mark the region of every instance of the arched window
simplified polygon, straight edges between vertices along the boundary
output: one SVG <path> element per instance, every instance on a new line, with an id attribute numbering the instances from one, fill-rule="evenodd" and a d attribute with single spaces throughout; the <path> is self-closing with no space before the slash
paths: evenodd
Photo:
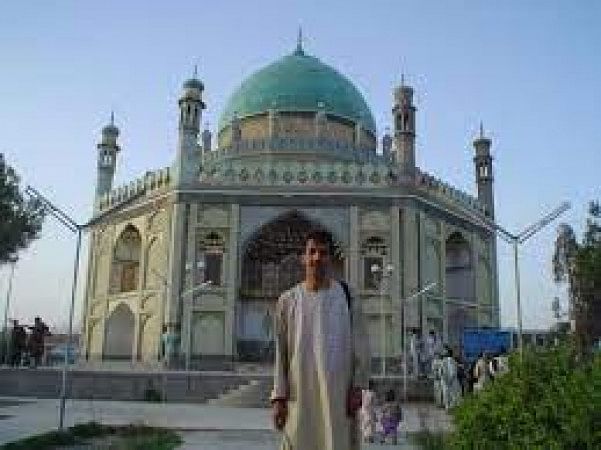
<path id="1" fill-rule="evenodd" d="M 362 244 L 361 249 L 363 277 L 362 276 L 363 284 L 363 289 L 368 290 L 375 290 L 379 289 L 380 285 L 379 281 L 381 276 L 381 272 L 384 266 L 387 253 L 387 247 L 385 241 L 380 237 L 372 236 L 365 239 Z M 375 272 L 372 269 L 373 266 L 377 266 L 379 270 Z"/>
<path id="2" fill-rule="evenodd" d="M 131 360 L 132 358 L 135 323 L 134 315 L 129 307 L 125 304 L 121 303 L 111 313 L 106 322 L 104 351 L 103 352 L 103 359 L 108 360 Z"/>
<path id="3" fill-rule="evenodd" d="M 115 245 L 113 255 L 112 269 L 111 292 L 116 293 L 133 291 L 138 289 L 140 261 L 141 251 L 141 237 L 139 231 L 132 225 L 128 225 L 122 232 Z"/>
<path id="4" fill-rule="evenodd" d="M 450 235 L 446 242 L 446 294 L 447 298 L 456 299 L 467 302 L 474 302 L 474 282 L 472 262 L 470 245 L 461 233 L 456 232 Z"/>
<path id="5" fill-rule="evenodd" d="M 213 286 L 221 286 L 223 278 L 222 276 L 223 270 L 223 259 L 225 248 L 225 242 L 222 236 L 215 232 L 211 232 L 201 237 L 199 241 L 197 253 L 198 257 L 197 259 L 199 263 L 197 268 L 199 273 L 198 274 L 199 282 L 209 282 Z"/>

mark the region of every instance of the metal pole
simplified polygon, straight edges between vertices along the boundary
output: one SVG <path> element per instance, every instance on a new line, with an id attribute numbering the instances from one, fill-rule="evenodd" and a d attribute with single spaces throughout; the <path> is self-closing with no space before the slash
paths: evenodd
<path id="1" fill-rule="evenodd" d="M 11 273 L 10 273 L 5 305 L 4 323 L 5 345 L 5 363 L 8 365 L 10 361 L 10 355 L 9 357 L 10 347 L 8 327 L 8 312 L 10 307 L 10 303 L 12 292 L 12 286 L 15 269 L 16 261 L 11 261 Z"/>
<path id="2" fill-rule="evenodd" d="M 69 362 L 69 354 L 72 340 L 73 328 L 73 319 L 76 294 L 78 277 L 80 252 L 82 236 L 82 228 L 78 226 L 77 231 L 77 239 L 72 282 L 71 298 L 71 302 L 69 316 L 69 328 L 68 339 L 65 354 L 64 362 L 62 370 L 62 382 L 59 413 L 59 430 L 64 429 L 64 420 L 65 412 L 67 369 Z"/>
<path id="3" fill-rule="evenodd" d="M 380 302 L 381 324 L 381 372 L 382 376 L 385 376 L 386 372 L 386 327 L 384 311 L 384 268 L 382 268 L 381 276 L 380 289 Z"/>
<path id="4" fill-rule="evenodd" d="M 402 323 L 403 355 L 403 381 L 404 401 L 407 402 L 407 353 L 406 330 L 406 306 L 407 300 L 403 298 L 402 309 Z"/>
<path id="5" fill-rule="evenodd" d="M 520 356 L 520 358 L 523 358 L 523 347 L 522 324 L 522 312 L 521 308 L 520 287 L 519 267 L 518 260 L 518 241 L 514 240 L 513 246 L 514 252 L 514 261 L 515 279 L 516 297 L 517 311 L 518 333 L 518 345 Z"/>

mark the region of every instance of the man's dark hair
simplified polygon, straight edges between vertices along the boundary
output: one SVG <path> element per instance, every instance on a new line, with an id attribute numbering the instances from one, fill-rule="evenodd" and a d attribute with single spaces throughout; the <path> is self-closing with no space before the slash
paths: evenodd
<path id="1" fill-rule="evenodd" d="M 395 392 L 393 389 L 391 389 L 387 391 L 385 395 L 385 401 L 388 402 L 394 402 L 396 397 Z"/>
<path id="2" fill-rule="evenodd" d="M 333 251 L 333 244 L 331 236 L 327 231 L 319 229 L 315 229 L 308 232 L 305 238 L 304 245 L 305 249 L 307 244 L 311 239 L 316 243 L 326 245 L 331 255 Z"/>

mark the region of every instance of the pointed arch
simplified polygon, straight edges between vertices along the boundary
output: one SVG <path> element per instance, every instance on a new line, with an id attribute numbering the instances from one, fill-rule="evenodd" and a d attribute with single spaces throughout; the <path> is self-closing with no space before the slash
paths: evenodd
<path id="1" fill-rule="evenodd" d="M 121 233 L 117 239 L 113 250 L 111 270 L 111 293 L 117 293 L 134 291 L 139 288 L 139 270 L 140 266 L 142 241 L 140 232 L 135 226 L 128 224 Z"/>
<path id="2" fill-rule="evenodd" d="M 335 277 L 342 278 L 345 266 L 343 246 L 334 237 L 331 231 L 297 210 L 291 210 L 274 218 L 261 226 L 243 243 L 241 254 L 242 258 L 240 300 L 237 305 L 238 311 L 237 318 L 238 353 L 241 359 L 252 360 L 265 360 L 270 358 L 272 353 L 270 349 L 272 336 L 265 332 L 264 319 L 280 295 L 302 279 L 303 269 L 300 256 L 304 252 L 306 236 L 310 231 L 319 230 L 327 232 L 333 241 L 332 250 L 332 267 Z"/>
<path id="3" fill-rule="evenodd" d="M 135 322 L 135 317 L 128 305 L 124 303 L 120 303 L 111 313 L 106 322 L 103 355 L 103 359 L 108 360 L 132 360 L 133 349 Z"/>

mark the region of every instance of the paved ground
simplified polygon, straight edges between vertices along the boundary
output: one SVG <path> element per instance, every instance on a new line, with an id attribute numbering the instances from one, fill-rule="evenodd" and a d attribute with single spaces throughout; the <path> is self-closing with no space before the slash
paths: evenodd
<path id="1" fill-rule="evenodd" d="M 204 404 L 153 403 L 73 400 L 67 402 L 66 426 L 84 422 L 94 421 L 110 424 L 143 424 L 178 429 L 186 441 L 181 450 L 201 449 L 206 450 L 231 450 L 243 448 L 250 450 L 269 450 L 277 448 L 278 436 L 271 429 L 269 410 L 265 409 L 224 407 Z M 14 398 L 2 397 L 0 401 L 0 444 L 12 441 L 23 437 L 56 429 L 58 422 L 58 400 L 48 399 Z M 448 416 L 442 411 L 430 405 L 418 404 L 409 404 L 404 407 L 406 431 L 419 431 L 421 421 L 425 421 L 428 427 L 433 430 L 447 429 L 451 426 Z M 386 448 L 412 449 L 407 445 L 394 447 L 387 444 Z M 366 450 L 382 446 L 365 446 Z"/>

